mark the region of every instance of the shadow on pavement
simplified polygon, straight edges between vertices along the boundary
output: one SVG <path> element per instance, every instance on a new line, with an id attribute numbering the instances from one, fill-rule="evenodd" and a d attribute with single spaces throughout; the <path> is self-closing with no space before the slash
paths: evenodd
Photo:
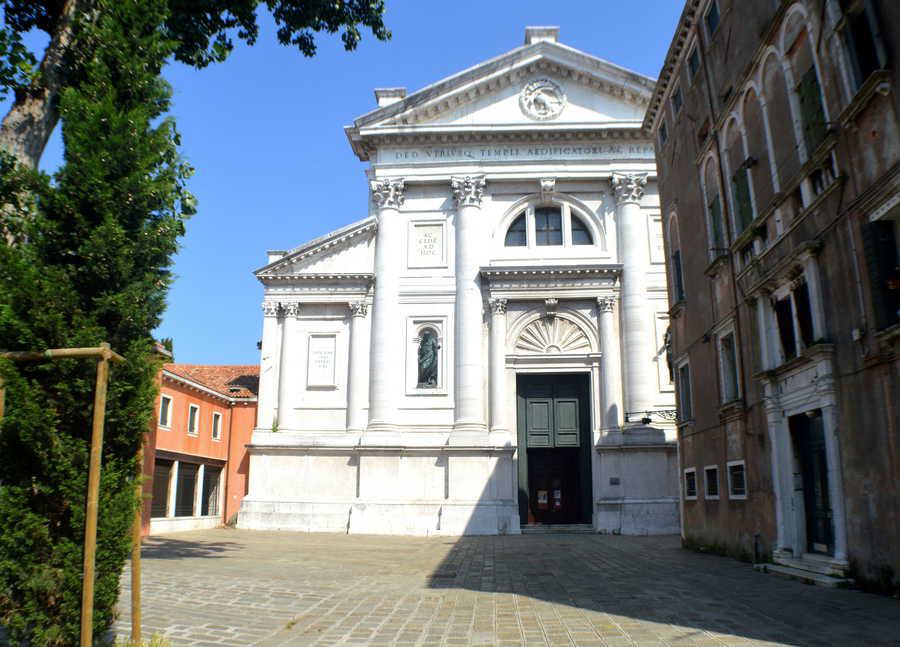
<path id="1" fill-rule="evenodd" d="M 153 536 L 144 539 L 141 555 L 143 559 L 180 559 L 189 557 L 194 558 L 212 558 L 225 557 L 227 553 L 243 549 L 241 542 L 223 541 L 208 541 L 170 536 Z"/>

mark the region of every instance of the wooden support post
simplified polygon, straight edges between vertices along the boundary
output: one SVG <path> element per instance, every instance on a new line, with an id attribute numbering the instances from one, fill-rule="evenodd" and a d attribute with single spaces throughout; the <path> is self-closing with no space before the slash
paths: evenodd
<path id="1" fill-rule="evenodd" d="M 142 518 L 144 501 L 143 497 L 144 457 L 143 438 L 142 443 L 138 451 L 137 460 L 140 470 L 141 478 L 139 478 L 136 487 L 136 495 L 138 499 L 138 506 L 135 514 L 132 531 L 131 576 L 131 640 L 137 645 L 141 645 L 141 568 Z"/>
<path id="2" fill-rule="evenodd" d="M 97 368 L 92 427 L 85 527 L 80 643 L 81 647 L 92 647 L 95 561 L 100 477 L 102 446 L 109 370 L 109 360 L 112 355 L 109 344 L 104 342 L 100 345 L 101 353 Z"/>

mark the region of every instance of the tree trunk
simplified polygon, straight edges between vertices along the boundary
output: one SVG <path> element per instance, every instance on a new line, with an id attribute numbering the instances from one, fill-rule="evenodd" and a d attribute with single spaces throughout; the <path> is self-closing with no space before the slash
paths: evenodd
<path id="1" fill-rule="evenodd" d="M 16 94 L 15 101 L 0 125 L 0 148 L 10 153 L 22 164 L 30 168 L 36 168 L 46 145 L 59 119 L 58 100 L 63 84 L 63 58 L 73 38 L 74 18 L 83 0 L 67 0 L 63 7 L 39 68 L 39 73 L 30 87 Z"/>

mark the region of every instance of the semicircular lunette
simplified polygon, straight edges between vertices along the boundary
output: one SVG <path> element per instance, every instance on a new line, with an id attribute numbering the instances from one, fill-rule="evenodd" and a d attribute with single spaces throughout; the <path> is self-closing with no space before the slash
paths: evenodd
<path id="1" fill-rule="evenodd" d="M 590 342 L 579 327 L 566 319 L 556 316 L 554 317 L 543 317 L 532 322 L 523 329 L 516 342 L 516 350 L 536 354 L 561 353 L 590 352 Z"/>

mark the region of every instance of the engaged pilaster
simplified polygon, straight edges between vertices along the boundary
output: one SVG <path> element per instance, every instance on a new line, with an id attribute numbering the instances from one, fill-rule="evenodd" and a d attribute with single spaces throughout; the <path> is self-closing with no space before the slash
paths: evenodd
<path id="1" fill-rule="evenodd" d="M 482 353 L 483 316 L 479 266 L 479 251 L 481 244 L 480 211 L 483 194 L 486 183 L 483 176 L 451 177 L 451 187 L 457 205 L 455 257 L 456 296 L 455 313 L 455 424 L 456 430 L 481 431 L 486 429 L 484 414 L 484 371 Z"/>
<path id="2" fill-rule="evenodd" d="M 622 326 L 621 336 L 624 342 L 625 403 L 628 412 L 643 412 L 652 409 L 655 383 L 653 360 L 654 356 L 651 329 L 651 314 L 647 304 L 647 275 L 650 263 L 649 252 L 647 218 L 641 211 L 639 203 L 643 195 L 647 179 L 647 173 L 612 173 L 611 184 L 617 201 L 616 216 L 619 245 L 618 253 L 622 267 L 621 311 L 620 318 Z"/>
<path id="3" fill-rule="evenodd" d="M 490 301 L 491 313 L 490 338 L 490 427 L 491 431 L 507 431 L 506 408 L 506 383 L 505 354 L 507 322 L 506 318 L 507 308 L 507 300 L 502 298 L 495 298 Z"/>
<path id="4" fill-rule="evenodd" d="M 277 405 L 279 359 L 280 355 L 280 325 L 278 319 L 280 311 L 280 304 L 275 301 L 266 301 L 262 302 L 263 322 L 260 359 L 260 381 L 259 385 L 257 426 L 262 429 L 271 429 L 273 425 L 275 412 Z"/>
<path id="5" fill-rule="evenodd" d="M 366 425 L 364 413 L 366 402 L 366 375 L 364 367 L 366 348 L 364 334 L 368 305 L 364 300 L 348 303 L 351 315 L 350 326 L 350 344 L 348 373 L 347 426 L 348 431 L 362 431 Z"/>
<path id="6" fill-rule="evenodd" d="M 290 371 L 290 346 L 294 335 L 292 334 L 293 322 L 300 316 L 300 303 L 283 303 L 281 309 L 279 366 L 278 371 L 277 408 L 275 421 L 279 429 L 285 428 L 289 425 L 288 417 L 289 405 L 287 401 L 287 395 L 291 390 L 288 385 L 291 378 Z"/>
<path id="7" fill-rule="evenodd" d="M 369 375 L 369 413 L 368 426 L 369 430 L 390 429 L 394 423 L 395 404 L 401 393 L 401 371 L 398 367 L 397 358 L 402 356 L 402 327 L 398 325 L 400 319 L 399 306 L 399 286 L 400 264 L 402 257 L 402 226 L 399 210 L 404 201 L 405 182 L 400 177 L 371 181 L 370 186 L 373 201 L 377 207 L 376 216 L 378 226 L 375 247 L 375 270 L 376 282 L 374 291 Z"/>
<path id="8" fill-rule="evenodd" d="M 601 373 L 600 377 L 601 387 L 602 426 L 604 431 L 620 428 L 623 420 L 623 410 L 621 375 L 622 371 L 619 342 L 614 330 L 615 326 L 614 314 L 616 301 L 615 296 L 606 296 L 597 298 L 597 306 L 599 325 L 601 358 L 600 363 Z"/>

